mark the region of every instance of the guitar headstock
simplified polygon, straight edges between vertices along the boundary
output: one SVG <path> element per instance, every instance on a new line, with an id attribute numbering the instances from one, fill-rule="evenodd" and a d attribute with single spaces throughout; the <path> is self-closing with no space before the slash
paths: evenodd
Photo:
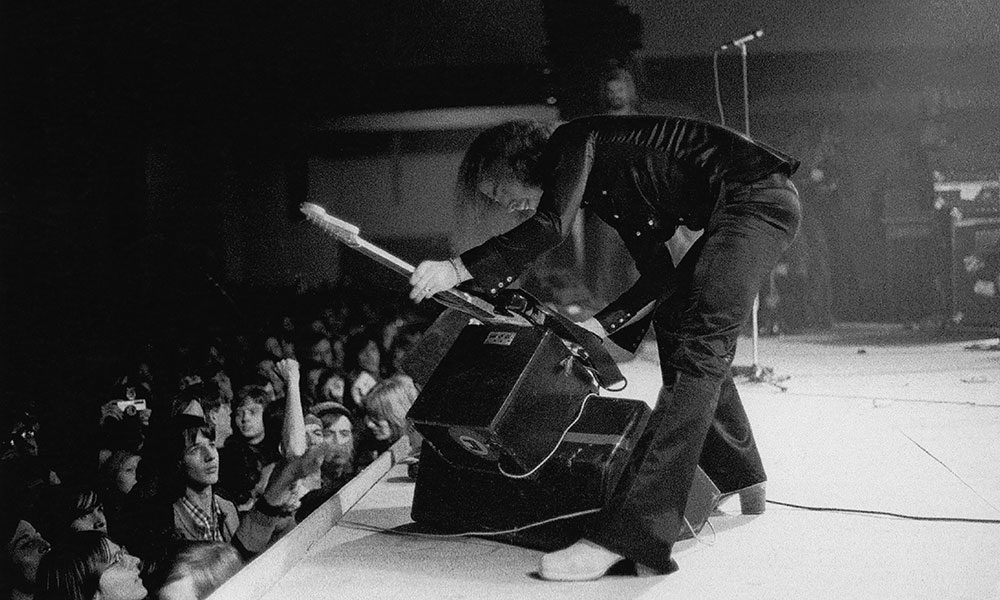
<path id="1" fill-rule="evenodd" d="M 334 236 L 340 241 L 350 246 L 355 247 L 359 245 L 360 228 L 354 225 L 330 215 L 323 207 L 313 203 L 307 202 L 300 205 L 300 210 L 308 220 Z"/>

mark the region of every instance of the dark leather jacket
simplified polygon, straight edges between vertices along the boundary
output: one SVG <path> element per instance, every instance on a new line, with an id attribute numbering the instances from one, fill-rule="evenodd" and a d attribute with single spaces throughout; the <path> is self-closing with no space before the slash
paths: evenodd
<path id="1" fill-rule="evenodd" d="M 673 266 L 666 244 L 681 223 L 694 231 L 705 228 L 721 196 L 742 184 L 750 184 L 776 172 L 789 176 L 799 167 L 797 160 L 731 129 L 696 119 L 644 115 L 636 116 L 595 116 L 576 119 L 555 129 L 542 156 L 543 194 L 534 216 L 517 227 L 461 254 L 468 271 L 492 295 L 509 285 L 537 257 L 559 244 L 570 232 L 577 211 L 585 206 L 618 232 L 637 265 L 641 277 L 630 289 L 596 315 L 616 343 L 634 351 L 648 328 L 652 313 L 632 323 L 635 314 L 665 293 Z"/>

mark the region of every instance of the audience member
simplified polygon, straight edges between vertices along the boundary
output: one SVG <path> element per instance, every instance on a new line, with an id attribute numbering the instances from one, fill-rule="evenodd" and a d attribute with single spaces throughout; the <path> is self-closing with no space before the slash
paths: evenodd
<path id="1" fill-rule="evenodd" d="M 41 600 L 141 600 L 147 597 L 147 591 L 140 576 L 140 560 L 125 549 L 109 539 L 100 531 L 84 531 L 74 533 L 43 556 L 38 567 L 35 598 Z"/>
<path id="2" fill-rule="evenodd" d="M 405 374 L 404 363 L 407 354 L 415 347 L 427 325 L 422 323 L 416 323 L 401 326 L 389 345 L 387 355 L 388 368 L 386 370 L 390 376 L 401 374 Z"/>
<path id="3" fill-rule="evenodd" d="M 40 422 L 31 415 L 8 413 L 8 446 L 0 460 L 0 484 L 12 510 L 4 510 L 7 552 L 0 566 L 0 597 L 29 598 L 127 598 L 158 597 L 200 599 L 342 487 L 357 471 L 406 432 L 405 413 L 415 393 L 412 382 L 400 374 L 399 360 L 426 327 L 401 305 L 325 289 L 323 299 L 279 301 L 296 309 L 296 319 L 284 315 L 255 331 L 267 332 L 255 343 L 243 332 L 183 331 L 143 332 L 141 351 L 129 357 L 111 392 L 97 392 L 106 399 L 94 428 L 100 452 L 94 478 L 75 472 L 72 485 L 63 485 L 39 447 Z M 407 388 L 396 400 L 386 400 L 387 389 Z M 354 421 L 367 414 L 367 428 L 356 432 Z M 51 543 L 54 549 L 44 568 L 37 568 Z M 356 436 L 366 439 L 360 462 Z M 142 561 L 125 552 L 119 544 L 126 543 Z M 374 393 L 364 410 L 361 400 Z M 41 534 L 31 524 L 43 524 Z"/>
<path id="4" fill-rule="evenodd" d="M 42 535 L 53 544 L 59 544 L 72 532 L 93 530 L 108 533 L 108 527 L 100 497 L 94 489 L 85 485 L 62 484 L 48 488 L 44 494 L 37 522 Z"/>
<path id="5" fill-rule="evenodd" d="M 173 503 L 174 526 L 180 538 L 191 540 L 230 541 L 239 523 L 238 513 L 233 503 L 217 495 L 214 488 L 219 478 L 219 456 L 214 444 L 215 432 L 211 425 L 200 418 L 190 415 L 179 415 L 175 420 L 176 449 L 172 455 L 179 459 L 177 475 L 181 485 L 180 493 Z"/>
<path id="6" fill-rule="evenodd" d="M 305 418 L 313 417 L 321 422 L 321 441 L 313 445 L 323 448 L 324 460 L 320 470 L 321 478 L 319 487 L 303 496 L 301 506 L 296 514 L 297 520 L 301 521 L 346 484 L 355 475 L 355 438 L 351 412 L 341 404 L 334 402 L 326 402 L 313 406 L 312 413 Z"/>
<path id="7" fill-rule="evenodd" d="M 264 417 L 265 408 L 271 401 L 264 388 L 258 385 L 246 385 L 238 391 L 232 415 L 234 425 L 233 433 L 222 450 L 220 461 L 222 466 L 220 486 L 231 499 L 239 505 L 246 506 L 253 501 L 254 490 L 259 484 L 264 467 L 277 462 L 280 456 L 277 440 L 267 438 Z"/>
<path id="8" fill-rule="evenodd" d="M 3 515 L 5 523 L 14 523 L 13 532 L 6 526 L 4 530 L 5 553 L 0 566 L 0 594 L 13 600 L 30 600 L 34 595 L 36 587 L 36 575 L 41 558 L 50 550 L 50 545 L 29 522 L 7 515 Z"/>
<path id="9" fill-rule="evenodd" d="M 325 369 L 320 375 L 317 381 L 317 391 L 316 393 L 317 403 L 333 402 L 346 405 L 344 400 L 346 384 L 344 376 L 339 372 L 333 369 Z"/>
<path id="10" fill-rule="evenodd" d="M 232 423 L 232 412 L 231 403 L 232 395 L 231 388 L 228 394 L 223 394 L 222 388 L 213 380 L 205 385 L 206 394 L 202 399 L 202 406 L 207 420 L 214 426 L 216 433 L 216 447 L 222 448 L 233 432 Z"/>
<path id="11" fill-rule="evenodd" d="M 136 484 L 138 467 L 142 457 L 138 453 L 128 450 L 116 450 L 100 466 L 98 473 L 98 481 L 97 490 L 104 508 L 104 512 L 107 519 L 109 535 L 118 538 L 118 529 L 121 525 L 121 514 L 125 504 L 126 497 Z"/>
<path id="12" fill-rule="evenodd" d="M 358 372 L 365 371 L 377 380 L 382 378 L 383 374 L 382 353 L 379 337 L 372 328 L 367 328 L 348 337 L 344 346 L 344 368 L 349 377 L 355 377 Z"/>
<path id="13" fill-rule="evenodd" d="M 330 338 L 322 333 L 313 331 L 302 339 L 301 344 L 303 350 L 300 354 L 310 361 L 328 368 L 342 368 L 344 356 L 342 345 L 339 352 Z"/>
<path id="14" fill-rule="evenodd" d="M 411 378 L 404 376 L 398 376 L 383 380 L 362 398 L 363 420 L 365 430 L 360 442 L 357 461 L 359 466 L 367 465 L 402 437 L 409 435 L 406 415 L 417 396 L 417 390 Z"/>
<path id="15" fill-rule="evenodd" d="M 300 365 L 301 372 L 300 391 L 300 395 L 303 407 L 307 412 L 310 407 L 319 402 L 317 395 L 318 386 L 320 378 L 323 374 L 326 367 L 308 360 Z"/>
<path id="16" fill-rule="evenodd" d="M 223 583 L 239 571 L 243 564 L 240 555 L 231 545 L 219 542 L 186 542 L 179 547 L 167 561 L 165 567 L 165 580 L 158 594 L 159 600 L 203 600 Z"/>
<path id="17" fill-rule="evenodd" d="M 17 503 L 17 509 L 26 514 L 37 508 L 41 496 L 46 488 L 62 482 L 41 450 L 39 439 L 41 424 L 32 412 L 17 413 L 8 421 L 9 425 L 6 429 L 7 445 L 0 457 L 0 481 L 5 486 L 4 494 L 10 494 Z"/>

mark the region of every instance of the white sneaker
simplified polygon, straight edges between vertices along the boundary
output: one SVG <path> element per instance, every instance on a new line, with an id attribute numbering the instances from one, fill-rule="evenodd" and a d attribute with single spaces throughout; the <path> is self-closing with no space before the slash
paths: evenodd
<path id="1" fill-rule="evenodd" d="M 583 581 L 599 579 L 606 574 L 609 569 L 625 557 L 585 539 L 581 540 L 564 549 L 546 554 L 542 556 L 539 571 L 539 576 L 544 579 L 554 581 Z"/>

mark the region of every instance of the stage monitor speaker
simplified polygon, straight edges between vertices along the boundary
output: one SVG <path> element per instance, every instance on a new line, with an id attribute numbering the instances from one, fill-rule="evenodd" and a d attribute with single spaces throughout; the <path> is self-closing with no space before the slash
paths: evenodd
<path id="1" fill-rule="evenodd" d="M 496 462 L 474 457 L 459 464 L 450 461 L 426 442 L 422 450 L 411 515 L 415 522 L 438 531 L 455 532 L 494 532 L 511 530 L 565 515 L 602 508 L 610 497 L 649 418 L 649 408 L 643 401 L 595 396 L 588 396 L 579 420 L 574 424 L 549 460 L 531 478 L 515 479 L 501 473 Z M 502 541 L 547 551 L 568 545 L 584 535 L 594 513 L 491 537 Z M 718 504 L 719 491 L 699 467 L 689 496 L 685 516 L 693 531 L 698 531 Z M 692 533 L 685 524 L 678 537 L 689 537 Z"/>
<path id="2" fill-rule="evenodd" d="M 462 330 L 423 388 L 407 415 L 410 422 L 446 459 L 457 464 L 504 461 L 514 469 L 526 471 L 541 463 L 552 451 L 579 413 L 584 398 L 598 390 L 594 379 L 572 354 L 560 338 L 547 329 L 532 327 L 469 325 Z"/>

